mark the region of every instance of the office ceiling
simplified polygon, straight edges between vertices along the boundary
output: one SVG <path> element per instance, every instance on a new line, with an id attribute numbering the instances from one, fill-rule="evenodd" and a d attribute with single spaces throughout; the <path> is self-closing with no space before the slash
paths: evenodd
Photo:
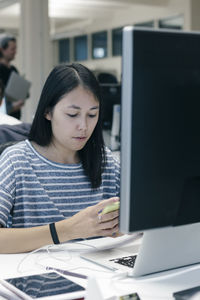
<path id="1" fill-rule="evenodd" d="M 170 0 L 49 0 L 49 12 L 51 29 L 55 31 L 60 28 L 60 30 L 65 26 L 74 27 L 74 24 L 80 25 L 82 23 L 86 25 L 90 25 L 93 22 L 98 19 L 106 20 L 107 19 L 116 12 L 122 12 L 127 10 L 135 5 L 158 6 L 166 6 Z M 0 0 L 0 31 L 12 30 L 16 30 L 19 26 L 20 9 L 20 5 L 18 0 Z"/>
<path id="2" fill-rule="evenodd" d="M 134 9 L 137 15 L 137 9 L 146 7 L 150 9 L 158 7 L 167 7 L 172 0 L 49 0 L 50 32 L 53 38 L 58 38 L 62 37 L 62 33 L 66 33 L 70 36 L 82 31 L 88 27 L 92 27 L 97 21 L 100 24 L 109 24 L 110 20 L 116 17 L 117 18 L 128 13 Z M 20 0 L 0 0 L 0 33 L 6 31 L 15 34 L 17 34 L 20 23 Z"/>

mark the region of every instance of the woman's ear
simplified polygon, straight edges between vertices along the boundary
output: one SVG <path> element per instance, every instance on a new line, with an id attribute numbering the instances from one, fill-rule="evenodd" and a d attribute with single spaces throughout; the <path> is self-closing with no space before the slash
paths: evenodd
<path id="1" fill-rule="evenodd" d="M 44 116 L 47 120 L 51 121 L 51 111 L 50 110 L 46 110 L 46 111 L 44 115 Z"/>

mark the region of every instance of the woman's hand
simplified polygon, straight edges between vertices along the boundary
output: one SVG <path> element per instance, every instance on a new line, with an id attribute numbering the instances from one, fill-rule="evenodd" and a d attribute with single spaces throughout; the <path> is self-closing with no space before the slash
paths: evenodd
<path id="1" fill-rule="evenodd" d="M 118 220 L 119 212 L 118 210 L 110 212 L 105 214 L 101 214 L 103 209 L 108 205 L 119 200 L 118 196 L 107 200 L 104 200 L 97 204 L 84 209 L 70 218 L 55 223 L 58 236 L 60 242 L 64 242 L 75 239 L 80 238 L 84 238 L 100 236 L 110 236 L 115 237 L 121 235 L 118 231 Z M 52 239 L 49 228 L 49 225 L 44 225 L 42 226 L 33 227 L 27 228 L 0 228 L 0 253 L 15 253 L 31 251 L 35 249 L 39 248 L 52 243 Z"/>
<path id="2" fill-rule="evenodd" d="M 71 228 L 73 231 L 73 239 L 78 238 L 85 238 L 99 236 L 116 236 L 119 230 L 118 225 L 119 210 L 113 211 L 105 214 L 101 214 L 102 210 L 108 205 L 120 200 L 118 197 L 114 197 L 107 200 L 104 200 L 93 206 L 88 207 L 84 209 L 70 218 Z"/>

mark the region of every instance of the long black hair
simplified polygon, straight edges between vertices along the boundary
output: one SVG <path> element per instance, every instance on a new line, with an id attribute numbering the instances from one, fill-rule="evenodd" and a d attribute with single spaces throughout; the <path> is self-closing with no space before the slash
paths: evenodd
<path id="1" fill-rule="evenodd" d="M 45 117 L 45 113 L 52 111 L 55 105 L 67 94 L 78 86 L 82 86 L 93 94 L 99 103 L 99 118 L 95 128 L 90 138 L 87 142 L 83 149 L 78 151 L 80 159 L 82 163 L 85 174 L 87 175 L 91 183 L 92 188 L 96 188 L 100 186 L 102 173 L 106 162 L 104 144 L 102 132 L 101 117 L 101 97 L 100 88 L 97 80 L 93 73 L 89 69 L 82 65 L 77 63 L 74 63 L 70 65 L 62 64 L 55 67 L 49 75 L 45 83 L 41 94 L 36 112 L 34 117 L 29 136 L 29 140 L 33 141 L 42 146 L 47 146 L 51 143 L 52 137 L 52 132 L 51 123 Z"/>

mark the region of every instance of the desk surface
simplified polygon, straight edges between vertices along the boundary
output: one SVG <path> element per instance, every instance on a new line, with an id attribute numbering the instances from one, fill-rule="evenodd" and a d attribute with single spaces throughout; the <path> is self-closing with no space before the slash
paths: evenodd
<path id="1" fill-rule="evenodd" d="M 114 296 L 117 296 L 133 292 L 137 292 L 142 300 L 162 300 L 166 299 L 170 300 L 174 299 L 172 296 L 173 292 L 193 287 L 199 285 L 200 271 L 200 264 L 189 267 L 181 268 L 171 271 L 162 272 L 158 274 L 146 276 L 142 278 L 128 278 L 120 279 L 115 273 L 97 265 L 86 261 L 79 257 L 80 252 L 87 250 L 83 242 L 80 248 L 80 244 L 76 247 L 77 244 L 65 244 L 47 247 L 47 248 L 34 253 L 22 254 L 0 254 L 0 278 L 3 279 L 14 277 L 19 277 L 25 275 L 43 273 L 47 265 L 55 268 L 59 268 L 83 274 L 95 279 L 104 299 Z M 78 278 L 69 277 L 69 278 L 87 288 L 87 280 Z M 110 243 L 111 238 L 104 238 L 104 243 L 107 239 Z M 139 241 L 132 242 L 133 246 Z M 118 239 L 112 239 L 114 242 Z M 92 243 L 96 242 L 92 239 Z M 99 243 L 99 238 L 97 242 Z"/>

